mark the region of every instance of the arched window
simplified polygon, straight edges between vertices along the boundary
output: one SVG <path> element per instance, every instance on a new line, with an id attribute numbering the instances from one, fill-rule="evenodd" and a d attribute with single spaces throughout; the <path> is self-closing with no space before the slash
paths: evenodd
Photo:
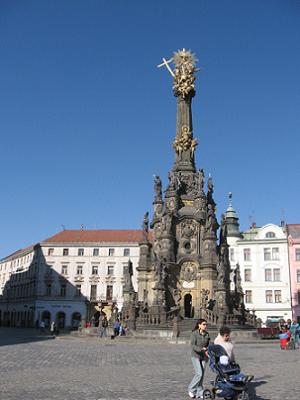
<path id="1" fill-rule="evenodd" d="M 271 232 L 267 232 L 265 236 L 267 238 L 275 238 L 275 233 L 270 231 Z"/>

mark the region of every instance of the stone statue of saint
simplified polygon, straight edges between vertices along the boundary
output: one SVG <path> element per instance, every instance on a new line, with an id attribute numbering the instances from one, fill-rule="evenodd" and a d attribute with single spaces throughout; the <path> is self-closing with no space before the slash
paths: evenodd
<path id="1" fill-rule="evenodd" d="M 243 293 L 242 285 L 241 282 L 240 267 L 238 263 L 236 264 L 236 268 L 234 272 L 234 276 L 235 292 L 239 293 Z"/>
<path id="2" fill-rule="evenodd" d="M 225 267 L 223 262 L 222 257 L 221 257 L 217 265 L 217 281 L 220 285 L 224 284 L 225 276 Z"/>
<path id="3" fill-rule="evenodd" d="M 162 184 L 161 180 L 159 176 L 155 176 L 154 181 L 154 189 L 156 194 L 156 198 L 161 199 L 162 195 Z"/>
<path id="4" fill-rule="evenodd" d="M 200 169 L 197 174 L 198 182 L 198 189 L 201 194 L 203 192 L 204 184 L 204 170 L 202 169 Z"/>
<path id="5" fill-rule="evenodd" d="M 210 175 L 207 182 L 208 193 L 209 192 L 213 193 L 213 189 L 214 185 L 213 184 L 212 178 Z"/>
<path id="6" fill-rule="evenodd" d="M 176 185 L 177 187 L 176 183 L 177 183 L 175 175 L 173 171 L 171 171 L 168 173 L 169 183 L 169 190 L 173 191 L 176 190 Z"/>
<path id="7" fill-rule="evenodd" d="M 144 215 L 143 223 L 142 227 L 144 239 L 147 239 L 147 237 L 149 229 L 149 212 L 146 212 Z"/>
<path id="8" fill-rule="evenodd" d="M 206 220 L 205 231 L 211 233 L 215 233 L 218 228 L 218 224 L 215 215 L 214 208 L 212 204 L 208 204 L 207 216 Z"/>
<path id="9" fill-rule="evenodd" d="M 181 298 L 182 298 L 180 289 L 179 288 L 175 288 L 173 292 L 173 297 L 175 305 L 178 306 L 180 303 Z"/>
<path id="10" fill-rule="evenodd" d="M 220 244 L 227 244 L 227 226 L 225 216 L 226 215 L 222 214 L 221 219 L 220 239 Z"/>
<path id="11" fill-rule="evenodd" d="M 132 278 L 133 274 L 133 266 L 131 260 L 129 259 L 127 264 L 128 265 L 124 266 L 124 290 L 130 291 L 133 290 Z"/>

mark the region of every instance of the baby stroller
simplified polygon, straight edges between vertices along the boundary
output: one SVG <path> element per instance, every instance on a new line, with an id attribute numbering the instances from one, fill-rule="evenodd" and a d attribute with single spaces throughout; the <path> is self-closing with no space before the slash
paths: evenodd
<path id="1" fill-rule="evenodd" d="M 209 366 L 216 374 L 215 380 L 211 382 L 213 386 L 212 390 L 206 389 L 203 394 L 204 399 L 219 397 L 228 400 L 248 400 L 247 383 L 254 378 L 252 376 L 248 376 L 242 373 L 241 373 L 239 365 L 229 361 L 229 358 L 226 352 L 222 346 L 211 344 L 208 348 Z"/>

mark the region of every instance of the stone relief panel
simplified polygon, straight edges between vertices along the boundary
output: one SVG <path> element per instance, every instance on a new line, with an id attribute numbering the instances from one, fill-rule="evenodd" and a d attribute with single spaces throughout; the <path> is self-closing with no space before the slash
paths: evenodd
<path id="1" fill-rule="evenodd" d="M 191 221 L 187 220 L 188 221 L 183 221 L 181 224 L 181 237 L 184 238 L 191 238 L 195 236 L 197 228 L 195 221 Z"/>
<path id="2" fill-rule="evenodd" d="M 197 277 L 197 267 L 196 263 L 189 261 L 182 263 L 180 277 L 183 281 L 190 282 L 196 279 Z"/>

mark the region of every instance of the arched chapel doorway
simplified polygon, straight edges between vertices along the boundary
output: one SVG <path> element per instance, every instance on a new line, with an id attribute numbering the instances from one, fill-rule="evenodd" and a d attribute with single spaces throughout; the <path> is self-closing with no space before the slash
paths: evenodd
<path id="1" fill-rule="evenodd" d="M 184 297 L 184 317 L 187 318 L 192 318 L 192 295 L 189 293 L 187 293 Z"/>

